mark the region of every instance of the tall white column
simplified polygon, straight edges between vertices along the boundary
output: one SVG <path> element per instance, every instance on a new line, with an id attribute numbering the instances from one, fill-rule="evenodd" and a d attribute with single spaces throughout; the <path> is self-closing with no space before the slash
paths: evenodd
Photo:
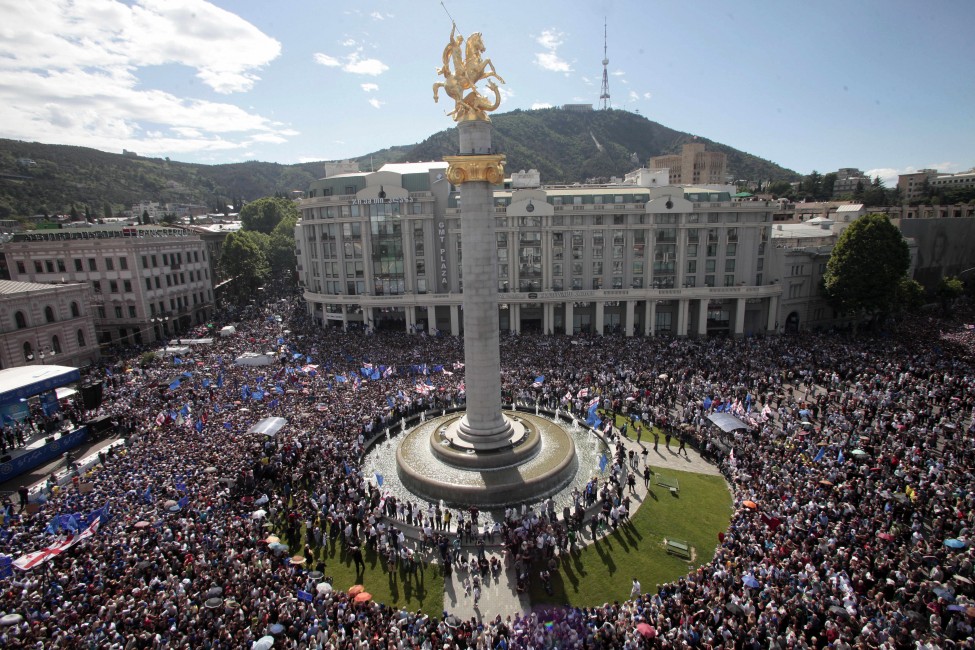
<path id="1" fill-rule="evenodd" d="M 516 303 L 509 303 L 509 316 L 510 318 L 509 327 L 512 333 L 520 334 L 521 332 L 520 326 L 521 322 L 521 305 Z"/>
<path id="2" fill-rule="evenodd" d="M 564 319 L 565 319 L 564 326 L 566 334 L 571 336 L 574 332 L 574 304 L 570 300 L 564 303 L 565 314 Z"/>
<path id="3" fill-rule="evenodd" d="M 679 299 L 677 307 L 677 326 L 676 335 L 679 337 L 686 337 L 688 328 L 687 319 L 689 304 L 689 299 Z"/>
<path id="4" fill-rule="evenodd" d="M 491 124 L 483 121 L 458 122 L 461 155 L 446 157 L 450 167 L 448 176 L 461 190 L 461 241 L 462 251 L 465 363 L 465 376 L 467 400 L 466 412 L 458 428 L 458 435 L 478 450 L 498 449 L 510 446 L 513 431 L 510 423 L 504 418 L 501 407 L 497 250 L 492 188 L 487 178 L 495 174 L 503 157 L 491 153 Z"/>
<path id="5" fill-rule="evenodd" d="M 625 308 L 625 312 L 624 335 L 631 338 L 634 334 L 635 301 L 628 301 L 630 300 L 624 302 Z"/>
<path id="6" fill-rule="evenodd" d="M 779 296 L 770 296 L 768 299 L 768 308 L 767 331 L 776 333 L 779 320 Z"/>
<path id="7" fill-rule="evenodd" d="M 459 305 L 450 305 L 450 316 L 451 336 L 459 336 L 460 332 Z"/>
<path id="8" fill-rule="evenodd" d="M 707 334 L 707 315 L 709 299 L 700 299 L 698 306 L 698 322 L 697 335 L 704 338 Z"/>
<path id="9" fill-rule="evenodd" d="M 736 301 L 736 307 L 734 329 L 733 333 L 735 337 L 742 337 L 744 333 L 744 324 L 746 305 L 746 298 L 738 298 Z"/>
<path id="10" fill-rule="evenodd" d="M 646 322 L 644 327 L 646 336 L 655 336 L 656 322 L 656 306 L 657 308 L 656 300 L 648 299 L 645 305 Z"/>
<path id="11" fill-rule="evenodd" d="M 405 306 L 405 317 L 406 333 L 415 333 L 416 315 L 416 310 L 415 306 Z"/>
<path id="12" fill-rule="evenodd" d="M 595 308 L 595 324 L 594 329 L 597 335 L 603 335 L 604 325 L 604 302 L 600 301 L 594 302 Z"/>

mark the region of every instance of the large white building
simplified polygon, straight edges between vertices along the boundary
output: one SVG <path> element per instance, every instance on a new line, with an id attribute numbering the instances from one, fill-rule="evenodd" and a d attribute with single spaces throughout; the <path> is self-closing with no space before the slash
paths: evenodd
<path id="1" fill-rule="evenodd" d="M 686 187 L 637 185 L 632 183 L 615 185 L 497 188 L 494 195 L 499 275 L 499 322 L 502 330 L 555 333 L 620 332 L 627 336 L 664 334 L 673 336 L 740 335 L 773 331 L 778 320 L 781 287 L 771 281 L 778 277 L 768 268 L 772 214 L 778 205 L 765 201 L 733 201 L 729 193 Z M 310 315 L 322 325 L 400 329 L 404 331 L 439 331 L 459 336 L 463 325 L 459 195 L 445 178 L 446 162 L 389 164 L 374 172 L 345 172 L 316 181 L 300 203 L 301 217 L 296 229 L 299 274 Z"/>
<path id="2" fill-rule="evenodd" d="M 82 283 L 60 284 L 54 285 L 0 280 L 0 369 L 29 365 L 53 364 L 78 367 L 86 366 L 100 357 L 92 316 L 90 286 Z"/>
<path id="3" fill-rule="evenodd" d="M 2 248 L 11 280 L 38 283 L 85 283 L 91 286 L 91 301 L 99 345 L 150 343 L 179 335 L 195 325 L 205 323 L 213 310 L 213 292 L 206 245 L 199 236 L 183 229 L 152 226 L 105 226 L 82 229 L 42 230 L 16 234 Z"/>

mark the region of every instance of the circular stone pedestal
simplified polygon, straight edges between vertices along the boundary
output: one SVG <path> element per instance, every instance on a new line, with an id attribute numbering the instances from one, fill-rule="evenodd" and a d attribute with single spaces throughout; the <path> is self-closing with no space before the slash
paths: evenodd
<path id="1" fill-rule="evenodd" d="M 538 427 L 523 420 L 518 416 L 502 415 L 511 433 L 505 446 L 485 449 L 478 446 L 476 441 L 472 442 L 464 437 L 462 430 L 463 417 L 457 417 L 440 426 L 430 434 L 431 451 L 444 462 L 455 467 L 478 470 L 499 468 L 520 465 L 535 455 L 540 450 L 541 436 Z"/>
<path id="2" fill-rule="evenodd" d="M 541 417 L 522 413 L 505 413 L 513 428 L 512 446 L 500 450 L 480 451 L 456 436 L 455 432 L 463 412 L 431 419 L 409 431 L 397 449 L 397 471 L 403 486 L 424 499 L 462 505 L 499 506 L 539 500 L 560 490 L 574 477 L 577 467 L 575 447 L 571 437 L 559 425 Z"/>

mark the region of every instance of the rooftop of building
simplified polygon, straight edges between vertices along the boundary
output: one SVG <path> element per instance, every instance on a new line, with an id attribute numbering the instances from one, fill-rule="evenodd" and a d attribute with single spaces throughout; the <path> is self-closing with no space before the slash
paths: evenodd
<path id="1" fill-rule="evenodd" d="M 444 170 L 448 168 L 448 163 L 443 161 L 429 161 L 425 162 L 387 163 L 377 171 L 389 172 L 401 174 L 405 174 L 426 173 L 432 170 Z"/>
<path id="2" fill-rule="evenodd" d="M 67 286 L 77 286 L 86 287 L 87 285 L 83 283 L 58 284 L 54 285 L 50 284 L 25 282 L 6 280 L 0 280 L 0 295 L 12 295 L 42 292 L 46 292 Z"/>
<path id="3" fill-rule="evenodd" d="M 93 225 L 89 227 L 73 228 L 48 228 L 19 233 L 15 233 L 10 241 L 14 242 L 92 239 L 127 238 L 168 237 L 186 237 L 192 234 L 182 227 L 173 227 L 154 225 Z"/>

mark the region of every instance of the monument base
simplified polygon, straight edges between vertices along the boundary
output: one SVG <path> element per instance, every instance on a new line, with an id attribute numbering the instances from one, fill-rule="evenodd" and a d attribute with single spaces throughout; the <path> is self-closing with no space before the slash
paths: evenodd
<path id="1" fill-rule="evenodd" d="M 485 507 L 539 500 L 558 491 L 572 480 L 578 466 L 574 444 L 569 434 L 559 425 L 543 418 L 527 414 L 506 413 L 505 418 L 510 422 L 515 433 L 510 447 L 485 451 L 474 448 L 456 435 L 462 417 L 461 413 L 442 417 L 418 427 L 408 433 L 397 449 L 397 473 L 403 485 L 417 496 L 433 501 L 443 500 L 449 504 Z M 426 446 L 432 453 L 433 463 L 418 459 L 422 454 L 410 453 L 418 445 Z M 471 480 L 448 479 L 444 476 L 458 470 L 471 476 Z"/>

